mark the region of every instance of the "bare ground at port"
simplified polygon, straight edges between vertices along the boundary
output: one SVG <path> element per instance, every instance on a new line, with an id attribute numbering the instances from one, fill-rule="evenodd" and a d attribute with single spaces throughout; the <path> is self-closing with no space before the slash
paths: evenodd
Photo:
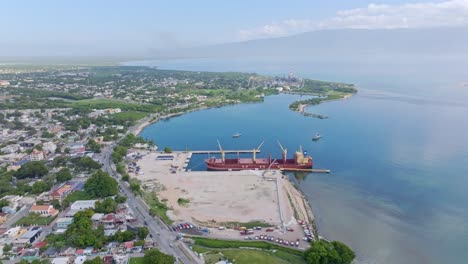
<path id="1" fill-rule="evenodd" d="M 155 190 L 158 194 L 160 200 L 165 201 L 169 208 L 168 215 L 174 221 L 186 221 L 196 223 L 210 223 L 214 227 L 223 222 L 239 222 L 264 221 L 274 226 L 281 226 L 282 222 L 287 226 L 293 227 L 296 231 L 290 235 L 297 238 L 302 238 L 301 227 L 296 223 L 299 219 L 308 222 L 313 217 L 308 210 L 302 195 L 280 171 L 269 171 L 265 174 L 261 171 L 223 171 L 219 172 L 203 171 L 186 172 L 184 168 L 190 156 L 188 153 L 180 152 L 169 154 L 174 156 L 174 160 L 157 160 L 155 157 L 168 154 L 152 152 L 146 152 L 141 160 L 137 161 L 141 174 L 131 176 L 141 179 L 143 188 L 147 191 Z M 181 205 L 177 202 L 179 198 L 188 199 L 189 204 Z M 231 232 L 221 232 L 217 235 L 231 236 Z M 239 238 L 238 232 L 234 232 L 232 238 Z"/>

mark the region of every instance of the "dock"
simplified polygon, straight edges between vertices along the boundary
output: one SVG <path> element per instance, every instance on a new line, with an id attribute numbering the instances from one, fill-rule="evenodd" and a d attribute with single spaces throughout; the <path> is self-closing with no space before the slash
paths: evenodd
<path id="1" fill-rule="evenodd" d="M 216 150 L 197 150 L 195 151 L 188 151 L 189 153 L 196 154 L 220 154 L 223 152 L 227 154 L 228 153 L 236 153 L 234 154 L 241 153 L 259 153 L 262 151 L 258 150 L 222 150 L 224 151 Z"/>
<path id="2" fill-rule="evenodd" d="M 286 169 L 282 168 L 279 170 L 284 171 L 291 171 L 304 172 L 321 173 L 331 173 L 331 170 L 327 169 L 292 169 L 290 168 Z"/>

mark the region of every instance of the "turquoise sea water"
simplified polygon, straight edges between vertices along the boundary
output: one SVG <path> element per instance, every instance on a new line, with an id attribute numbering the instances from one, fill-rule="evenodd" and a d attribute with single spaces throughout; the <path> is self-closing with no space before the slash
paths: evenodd
<path id="1" fill-rule="evenodd" d="M 258 63 L 235 61 L 198 60 L 156 62 L 163 68 L 195 70 L 230 70 L 277 74 L 292 72 L 304 77 L 352 82 L 358 85 L 359 93 L 351 99 L 325 103 L 308 108 L 310 112 L 328 115 L 331 119 L 321 120 L 302 116 L 288 109 L 289 104 L 301 97 L 296 95 L 282 95 L 266 97 L 264 103 L 237 105 L 199 111 L 156 123 L 146 128 L 141 135 L 153 139 L 160 147 L 169 146 L 175 149 L 217 149 L 216 139 L 220 140 L 224 148 L 251 149 L 265 139 L 261 155 L 265 156 L 269 153 L 279 157 L 281 153 L 276 140 L 288 148 L 290 155 L 301 145 L 313 156 L 315 167 L 331 169 L 331 175 L 311 174 L 291 175 L 308 197 L 318 221 L 319 232 L 327 238 L 344 241 L 356 250 L 360 263 L 463 263 L 468 256 L 468 193 L 465 188 L 468 184 L 468 88 L 460 84 L 468 81 L 463 68 L 440 73 L 444 67 L 436 68 L 426 66 L 415 70 L 414 65 L 395 67 L 386 65 L 386 70 L 365 64 L 361 68 L 344 66 L 333 68 L 331 64 L 320 67 L 313 63 Z M 190 166 L 194 169 L 204 169 L 203 160 L 206 156 L 193 158 Z M 319 142 L 312 142 L 311 137 L 318 131 L 324 136 Z M 244 135 L 236 140 L 230 136 L 238 131 Z M 144 62 L 154 66 L 154 62 Z"/>

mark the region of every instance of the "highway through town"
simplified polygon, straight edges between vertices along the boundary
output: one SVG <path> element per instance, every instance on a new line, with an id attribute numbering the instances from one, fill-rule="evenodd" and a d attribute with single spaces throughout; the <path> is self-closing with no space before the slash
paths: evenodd
<path id="1" fill-rule="evenodd" d="M 163 252 L 174 256 L 182 263 L 198 263 L 202 264 L 203 262 L 186 244 L 181 241 L 176 240 L 176 236 L 174 232 L 170 231 L 168 227 L 163 223 L 161 219 L 150 216 L 148 210 L 148 206 L 141 198 L 134 195 L 126 182 L 122 181 L 117 172 L 115 171 L 111 156 L 114 147 L 118 144 L 114 143 L 104 148 L 99 156 L 99 160 L 103 165 L 103 169 L 116 179 L 118 183 L 119 189 L 122 194 L 127 197 L 127 202 L 129 206 L 135 213 L 137 218 L 141 220 L 148 228 L 153 238 L 158 244 L 158 248 Z M 148 121 L 152 118 L 152 114 L 142 120 L 135 126 L 130 129 L 122 138 L 131 133 L 135 132 L 141 124 Z"/>

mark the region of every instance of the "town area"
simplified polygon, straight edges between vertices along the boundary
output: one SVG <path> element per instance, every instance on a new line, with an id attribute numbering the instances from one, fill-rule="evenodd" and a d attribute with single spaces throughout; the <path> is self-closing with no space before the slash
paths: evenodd
<path id="1" fill-rule="evenodd" d="M 299 78 L 291 74 L 281 77 L 267 77 L 252 73 L 222 73 L 170 71 L 147 67 L 98 66 L 10 66 L 0 65 L 0 257 L 4 263 L 52 263 L 56 264 L 83 263 L 197 263 L 232 262 L 237 253 L 226 249 L 215 250 L 220 242 L 223 248 L 255 247 L 263 250 L 246 250 L 250 254 L 267 255 L 281 262 L 304 263 L 303 253 L 318 236 L 313 221 L 313 215 L 303 196 L 282 173 L 269 171 L 217 172 L 191 172 L 184 170 L 193 153 L 158 149 L 156 143 L 137 136 L 143 127 L 158 120 L 197 109 L 246 102 L 262 102 L 264 96 L 285 92 L 313 93 L 343 89 L 344 84 L 316 81 Z"/>

